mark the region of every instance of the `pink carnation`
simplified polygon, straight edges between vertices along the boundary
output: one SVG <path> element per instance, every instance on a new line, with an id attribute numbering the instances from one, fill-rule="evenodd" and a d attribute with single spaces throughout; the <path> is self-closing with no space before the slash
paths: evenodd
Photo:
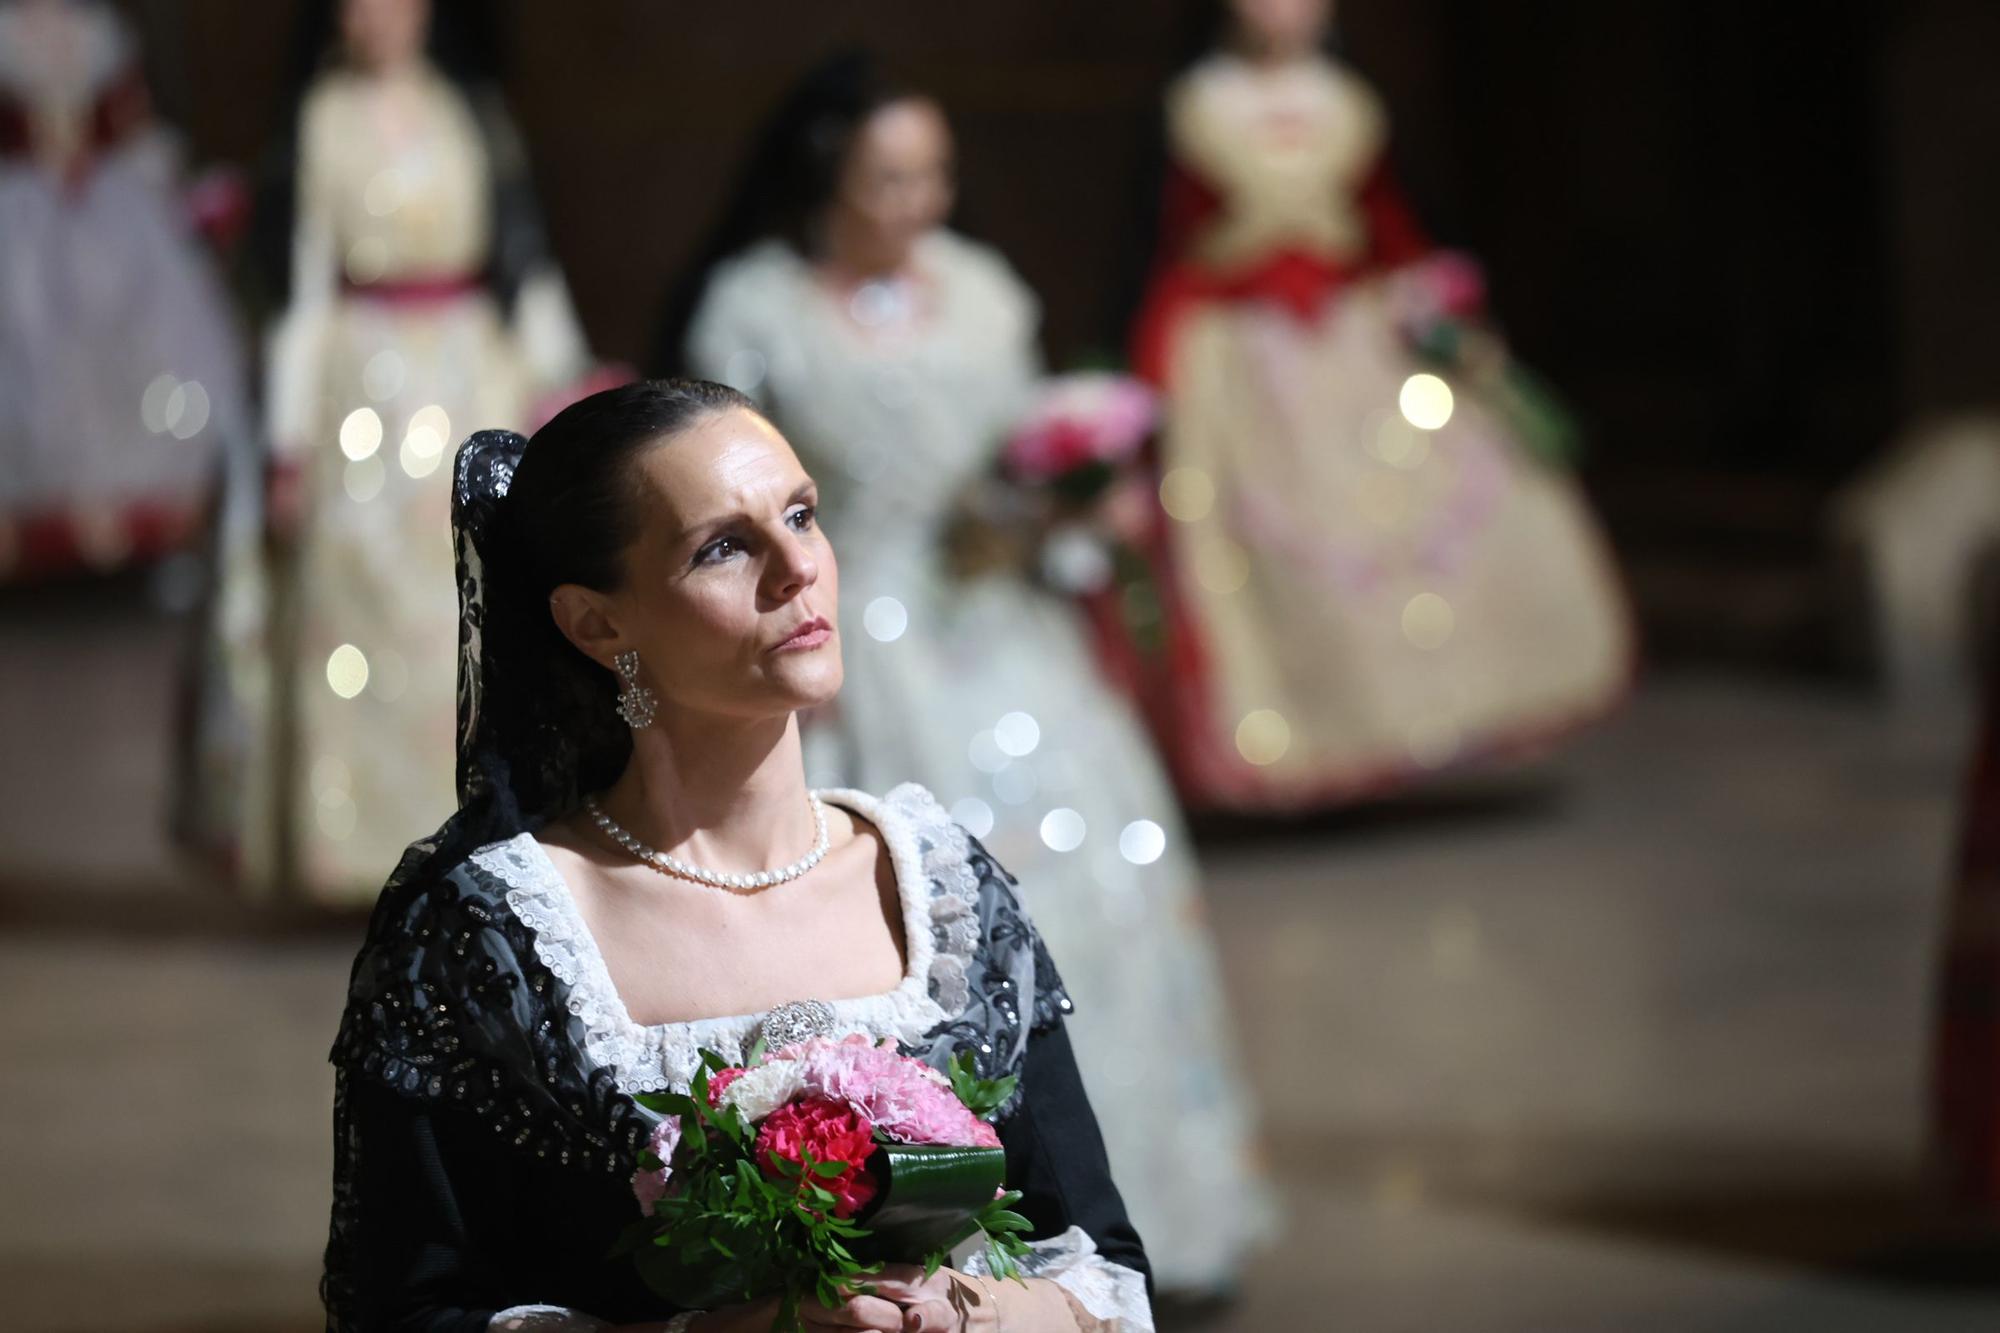
<path id="1" fill-rule="evenodd" d="M 843 1174 L 832 1178 L 803 1178 L 800 1185 L 815 1184 L 834 1193 L 836 1217 L 851 1217 L 874 1197 L 878 1187 L 863 1169 L 875 1150 L 873 1128 L 863 1116 L 839 1100 L 822 1097 L 808 1097 L 781 1105 L 764 1120 L 756 1138 L 756 1153 L 768 1177 L 781 1178 L 778 1160 L 801 1166 L 808 1151 L 817 1164 L 844 1164 Z"/>
<path id="2" fill-rule="evenodd" d="M 996 1132 L 962 1103 L 942 1074 L 920 1061 L 899 1054 L 892 1044 L 875 1045 L 863 1036 L 843 1040 L 815 1039 L 784 1050 L 772 1058 L 799 1061 L 806 1090 L 812 1094 L 845 1102 L 888 1137 L 905 1143 L 976 1147 L 1000 1147 Z"/>
<path id="3" fill-rule="evenodd" d="M 1467 254 L 1453 251 L 1442 251 L 1432 255 L 1424 265 L 1427 282 L 1441 308 L 1453 314 L 1464 317 L 1476 315 L 1484 306 L 1486 297 L 1484 272 L 1478 262 Z"/>
<path id="4" fill-rule="evenodd" d="M 1455 251 L 1439 251 L 1397 271 L 1390 282 L 1390 294 L 1400 322 L 1421 331 L 1447 319 L 1474 319 L 1485 306 L 1485 283 L 1482 269 L 1472 257 Z"/>
<path id="5" fill-rule="evenodd" d="M 667 1194 L 673 1156 L 678 1147 L 683 1132 L 679 1117 L 666 1117 L 655 1126 L 648 1142 L 648 1148 L 663 1164 L 657 1169 L 640 1169 L 632 1176 L 632 1189 L 644 1215 L 653 1216 L 658 1201 Z"/>

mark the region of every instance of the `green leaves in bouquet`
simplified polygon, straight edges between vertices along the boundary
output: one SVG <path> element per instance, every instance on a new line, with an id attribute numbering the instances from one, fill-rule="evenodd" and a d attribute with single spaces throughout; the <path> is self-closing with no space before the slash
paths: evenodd
<path id="1" fill-rule="evenodd" d="M 953 1092 L 975 1115 L 987 1120 L 1004 1105 L 1019 1083 L 1017 1075 L 995 1080 L 982 1079 L 969 1052 L 960 1052 L 951 1059 L 948 1072 Z"/>
<path id="2" fill-rule="evenodd" d="M 689 1095 L 669 1092 L 635 1094 L 635 1099 L 640 1105 L 661 1115 L 679 1117 L 682 1125 L 682 1142 L 697 1156 L 710 1156 L 715 1149 L 703 1132 L 705 1128 L 714 1130 L 730 1143 L 746 1152 L 754 1142 L 754 1132 L 735 1107 L 711 1107 L 709 1091 L 710 1060 L 720 1069 L 720 1059 L 704 1049 L 702 1066 L 694 1074 Z M 657 1169 L 658 1163 L 656 1158 L 647 1169 Z"/>
<path id="3" fill-rule="evenodd" d="M 636 1100 L 659 1114 L 679 1116 L 683 1125 L 680 1170 L 675 1173 L 676 1190 L 656 1202 L 653 1217 L 640 1219 L 623 1234 L 614 1253 L 630 1255 L 647 1286 L 683 1308 L 711 1308 L 775 1293 L 781 1298 L 773 1333 L 798 1333 L 798 1303 L 809 1294 L 836 1305 L 846 1298 L 842 1292 L 881 1267 L 859 1261 L 848 1243 L 867 1234 L 860 1226 L 834 1215 L 836 1196 L 820 1182 L 837 1179 L 847 1169 L 843 1163 L 773 1161 L 773 1179 L 755 1157 L 756 1134 L 735 1108 L 709 1106 L 709 1074 L 722 1066 L 705 1058 L 688 1094 L 640 1094 Z M 658 1156 L 643 1151 L 638 1160 L 645 1169 L 659 1169 Z"/>
<path id="4" fill-rule="evenodd" d="M 693 1112 L 693 1104 L 690 1098 L 683 1094 L 668 1092 L 642 1092 L 634 1095 L 634 1100 L 640 1105 L 661 1115 L 679 1115 L 685 1112 Z"/>
<path id="5" fill-rule="evenodd" d="M 986 1238 L 985 1252 L 989 1269 L 996 1278 L 1021 1280 L 1020 1260 L 1029 1253 L 1027 1234 L 1033 1230 L 1033 1223 L 1011 1208 L 1023 1197 L 1019 1191 L 1009 1191 L 998 1196 L 974 1217 Z"/>

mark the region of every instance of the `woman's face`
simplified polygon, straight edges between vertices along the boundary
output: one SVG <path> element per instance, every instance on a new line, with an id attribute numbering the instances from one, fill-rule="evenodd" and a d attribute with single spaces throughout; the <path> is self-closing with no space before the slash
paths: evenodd
<path id="1" fill-rule="evenodd" d="M 1266 57 L 1283 58 L 1305 54 L 1317 48 L 1332 20 L 1333 0 L 1229 0 L 1234 17 L 1245 41 L 1255 53 Z"/>
<path id="2" fill-rule="evenodd" d="M 406 66 L 416 61 L 423 54 L 430 18 L 429 0 L 343 0 L 340 13 L 342 36 L 349 58 L 366 70 L 377 73 Z"/>
<path id="3" fill-rule="evenodd" d="M 851 258 L 871 268 L 901 265 L 918 239 L 946 221 L 955 195 L 952 134 L 938 105 L 925 98 L 909 98 L 883 105 L 862 123 L 848 152 L 832 209 L 833 234 L 858 252 Z"/>
<path id="4" fill-rule="evenodd" d="M 566 584 L 555 592 L 555 613 L 574 643 L 607 668 L 621 651 L 636 650 L 641 657 L 641 682 L 657 692 L 663 713 L 679 710 L 740 721 L 773 718 L 828 702 L 840 688 L 843 672 L 837 623 L 838 581 L 834 555 L 816 521 L 817 489 L 778 430 L 755 412 L 731 408 L 645 450 L 635 467 L 644 519 L 639 535 L 625 552 L 623 586 L 609 594 Z"/>

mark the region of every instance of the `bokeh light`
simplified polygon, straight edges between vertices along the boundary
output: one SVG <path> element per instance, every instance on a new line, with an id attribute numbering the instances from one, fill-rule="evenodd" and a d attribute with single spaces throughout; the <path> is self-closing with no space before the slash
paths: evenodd
<path id="1" fill-rule="evenodd" d="M 1067 853 L 1075 850 L 1085 842 L 1087 828 L 1083 816 L 1076 810 L 1066 807 L 1059 807 L 1046 813 L 1040 824 L 1040 836 L 1045 845 L 1054 851 Z"/>
<path id="2" fill-rule="evenodd" d="M 366 686 L 369 678 L 369 664 L 363 652 L 353 644 L 342 644 L 329 655 L 326 667 L 326 680 L 335 694 L 344 699 L 351 699 L 359 695 Z"/>
<path id="3" fill-rule="evenodd" d="M 883 643 L 897 641 L 905 632 L 908 625 L 908 612 L 902 602 L 892 596 L 878 596 L 870 601 L 863 613 L 863 628 L 870 638 Z"/>
<path id="4" fill-rule="evenodd" d="M 1207 517 L 1215 504 L 1215 485 L 1206 471 L 1191 467 L 1178 467 L 1167 472 L 1160 483 L 1160 501 L 1169 516 L 1178 521 L 1192 523 Z"/>
<path id="5" fill-rule="evenodd" d="M 361 407 L 348 412 L 339 429 L 339 445 L 344 455 L 351 460 L 361 460 L 374 454 L 382 443 L 383 427 L 380 416 L 370 408 Z"/>
<path id="6" fill-rule="evenodd" d="M 995 813 L 988 803 L 976 797 L 968 797 L 955 802 L 950 810 L 951 818 L 974 836 L 983 839 L 990 835 L 995 824 Z"/>
<path id="7" fill-rule="evenodd" d="M 1236 729 L 1235 742 L 1239 753 L 1249 764 L 1265 766 L 1278 762 L 1289 750 L 1292 738 L 1290 725 L 1281 713 L 1271 709 L 1256 709 L 1245 715 Z"/>
<path id="8" fill-rule="evenodd" d="M 1132 864 L 1141 866 L 1153 864 L 1165 853 L 1166 837 L 1163 827 L 1152 820 L 1142 819 L 1131 822 L 1121 831 L 1119 839 L 1119 852 L 1124 859 Z"/>
<path id="9" fill-rule="evenodd" d="M 1039 744 L 1041 735 L 1039 725 L 1033 717 L 1025 712 L 1015 711 L 1004 715 L 995 726 L 993 734 L 997 748 L 1004 754 L 1013 758 L 1025 757 L 1033 752 Z"/>
<path id="10" fill-rule="evenodd" d="M 1448 601 L 1437 593 L 1425 592 L 1410 598 L 1402 613 L 1400 626 L 1407 641 L 1420 650 L 1433 651 L 1444 646 L 1451 638 L 1455 629 L 1455 615 Z"/>
<path id="11" fill-rule="evenodd" d="M 1408 423 L 1422 430 L 1434 431 L 1443 427 L 1451 418 L 1454 407 L 1453 391 L 1442 378 L 1427 372 L 1410 375 L 1404 382 L 1399 393 L 1399 409 Z"/>

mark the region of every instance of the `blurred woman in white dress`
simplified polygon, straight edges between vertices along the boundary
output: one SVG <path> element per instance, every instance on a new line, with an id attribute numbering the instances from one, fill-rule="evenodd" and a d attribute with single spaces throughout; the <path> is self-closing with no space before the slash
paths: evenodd
<path id="1" fill-rule="evenodd" d="M 334 54 L 306 91 L 299 111 L 289 302 L 269 342 L 267 412 L 273 454 L 269 504 L 283 559 L 238 558 L 219 612 L 245 721 L 236 769 L 245 776 L 224 806 L 247 885 L 275 886 L 337 903 L 373 897 L 382 863 L 454 807 L 455 583 L 448 522 L 450 445 L 472 427 L 529 427 L 538 401 L 572 383 L 587 367 L 587 351 L 560 275 L 538 242 L 520 149 L 493 92 L 447 73 L 427 55 L 432 17 L 427 0 L 341 0 Z"/>
<path id="2" fill-rule="evenodd" d="M 185 544 L 200 524 L 224 441 L 243 445 L 246 421 L 242 350 L 226 296 L 196 229 L 174 137 L 153 119 L 134 33 L 111 6 L 88 0 L 19 0 L 0 4 L 0 580 L 109 568 L 163 553 Z"/>
<path id="3" fill-rule="evenodd" d="M 808 769 L 816 782 L 866 785 L 915 777 L 1018 874 L 1036 920 L 1069 967 L 1079 1015 L 1073 1029 L 1116 1170 L 1163 1289 L 1197 1293 L 1227 1287 L 1260 1223 L 1262 1197 L 1189 842 L 1161 767 L 1138 720 L 1099 676 L 1075 608 L 1030 579 L 1032 534 L 1010 533 L 989 514 L 1006 500 L 993 476 L 996 453 L 1040 383 L 1036 299 L 998 254 L 943 226 L 953 200 L 950 131 L 935 101 L 891 87 L 865 60 L 847 57 L 809 75 L 775 117 L 703 271 L 664 319 L 661 360 L 731 384 L 759 400 L 821 481 L 821 518 L 842 549 L 849 682 L 833 714 L 815 719 L 807 734 Z M 1023 552 L 1022 560 L 972 560 L 971 550 Z"/>

